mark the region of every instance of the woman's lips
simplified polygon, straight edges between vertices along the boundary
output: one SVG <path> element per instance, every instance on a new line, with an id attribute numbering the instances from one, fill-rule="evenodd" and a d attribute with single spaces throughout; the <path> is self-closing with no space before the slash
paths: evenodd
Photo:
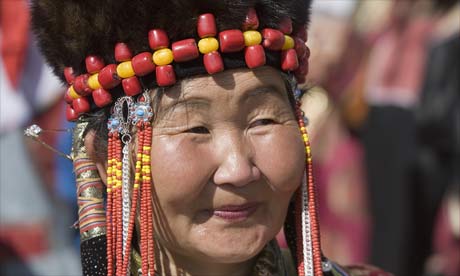
<path id="1" fill-rule="evenodd" d="M 227 205 L 216 208 L 211 210 L 211 214 L 214 216 L 221 218 L 225 220 L 234 221 L 241 221 L 246 219 L 249 217 L 258 209 L 259 205 L 258 203 L 247 203 L 249 204 L 237 205 Z"/>

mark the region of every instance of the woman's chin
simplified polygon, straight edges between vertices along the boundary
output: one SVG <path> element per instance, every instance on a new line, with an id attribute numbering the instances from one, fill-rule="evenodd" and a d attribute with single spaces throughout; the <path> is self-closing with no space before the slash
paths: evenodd
<path id="1" fill-rule="evenodd" d="M 247 261 L 256 256 L 261 251 L 271 238 L 267 234 L 267 233 L 258 227 L 258 229 L 237 230 L 233 231 L 228 229 L 221 231 L 210 231 L 208 235 L 204 235 L 199 238 L 194 246 L 201 255 L 211 261 L 217 263 L 238 263 Z"/>

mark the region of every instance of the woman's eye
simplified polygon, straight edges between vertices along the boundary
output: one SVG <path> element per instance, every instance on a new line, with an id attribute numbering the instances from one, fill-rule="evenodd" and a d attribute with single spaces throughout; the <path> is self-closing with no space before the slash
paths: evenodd
<path id="1" fill-rule="evenodd" d="M 258 120 L 257 120 L 252 123 L 251 123 L 250 127 L 262 126 L 266 125 L 270 125 L 275 123 L 275 121 L 271 119 L 260 119 Z"/>
<path id="2" fill-rule="evenodd" d="M 208 129 L 206 127 L 200 126 L 198 127 L 194 127 L 189 129 L 184 132 L 188 133 L 203 134 L 208 134 L 210 133 Z"/>

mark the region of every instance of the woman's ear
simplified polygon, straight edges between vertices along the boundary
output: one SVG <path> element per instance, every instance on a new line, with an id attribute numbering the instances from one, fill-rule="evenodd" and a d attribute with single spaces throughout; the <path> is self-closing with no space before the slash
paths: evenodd
<path id="1" fill-rule="evenodd" d="M 97 154 L 96 150 L 94 146 L 94 142 L 96 137 L 94 130 L 89 130 L 84 139 L 85 148 L 86 148 L 88 155 L 95 164 L 97 168 L 99 175 L 101 179 L 106 186 L 107 182 L 107 168 L 108 164 L 106 159 L 100 157 L 100 154 Z"/>

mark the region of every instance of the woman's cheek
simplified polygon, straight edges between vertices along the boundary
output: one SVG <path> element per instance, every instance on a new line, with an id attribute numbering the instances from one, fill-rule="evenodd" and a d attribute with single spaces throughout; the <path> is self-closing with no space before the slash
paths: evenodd
<path id="1" fill-rule="evenodd" d="M 209 163 L 203 162 L 203 160 L 210 160 L 206 158 L 208 150 L 204 145 L 197 145 L 185 137 L 175 136 L 162 136 L 152 138 L 152 147 L 151 160 L 152 176 L 157 193 L 159 193 L 159 198 L 169 202 L 183 202 L 183 200 L 193 200 L 193 198 L 198 197 L 203 187 L 207 182 L 209 177 L 206 172 L 209 171 Z"/>
<path id="2" fill-rule="evenodd" d="M 286 127 L 280 126 L 275 128 L 271 134 L 263 137 L 256 137 L 252 139 L 256 154 L 256 158 L 255 162 L 261 171 L 268 179 L 273 189 L 285 192 L 289 192 L 293 191 L 300 185 L 305 169 L 305 156 L 303 143 L 298 129 L 294 127 Z"/>

